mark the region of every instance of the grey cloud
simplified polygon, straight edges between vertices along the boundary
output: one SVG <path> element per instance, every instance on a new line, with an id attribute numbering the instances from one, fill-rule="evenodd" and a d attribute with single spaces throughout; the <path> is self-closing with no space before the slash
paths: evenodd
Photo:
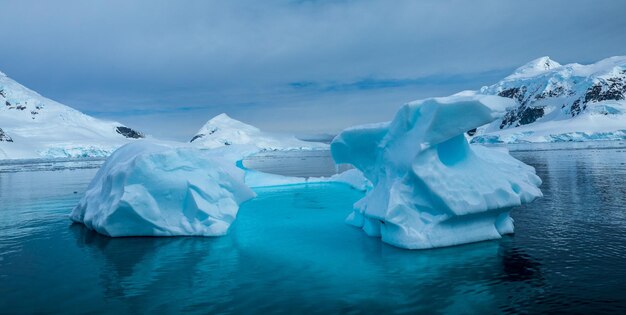
<path id="1" fill-rule="evenodd" d="M 453 93 L 456 89 L 475 88 L 494 82 L 499 76 L 536 57 L 547 55 L 560 62 L 591 62 L 613 55 L 626 54 L 626 21 L 623 17 L 626 7 L 623 1 L 460 1 L 454 0 L 386 1 L 26 1 L 0 1 L 0 70 L 45 95 L 97 116 L 116 119 L 131 125 L 136 124 L 156 135 L 175 135 L 180 138 L 195 131 L 209 115 L 225 112 L 272 130 L 313 132 L 339 129 L 353 123 L 365 122 L 384 117 L 402 102 L 417 98 Z M 170 125 L 181 126 L 168 131 Z"/>

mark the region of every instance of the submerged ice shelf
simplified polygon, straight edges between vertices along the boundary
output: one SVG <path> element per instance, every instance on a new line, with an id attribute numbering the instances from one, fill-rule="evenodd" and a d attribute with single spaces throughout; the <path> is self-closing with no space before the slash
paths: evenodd
<path id="1" fill-rule="evenodd" d="M 538 187 L 542 183 L 533 168 L 513 158 L 505 151 L 468 144 L 463 132 L 498 119 L 513 102 L 501 97 L 466 93 L 443 98 L 434 98 L 407 104 L 401 108 L 392 122 L 353 127 L 342 132 L 332 141 L 331 150 L 336 163 L 350 163 L 360 170 L 374 185 L 364 198 L 357 202 L 354 211 L 346 218 L 348 223 L 363 229 L 368 235 L 381 237 L 384 242 L 403 248 L 418 249 L 448 246 L 499 238 L 504 234 L 513 232 L 513 221 L 509 214 L 511 208 L 530 202 L 543 195 Z"/>

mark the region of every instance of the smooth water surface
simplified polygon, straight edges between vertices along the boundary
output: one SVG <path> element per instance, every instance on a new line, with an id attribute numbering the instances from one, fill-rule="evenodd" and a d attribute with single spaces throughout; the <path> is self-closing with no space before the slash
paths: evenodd
<path id="1" fill-rule="evenodd" d="M 244 159 L 243 164 L 246 168 L 287 176 L 308 177 L 328 177 L 340 172 L 342 172 L 352 167 L 346 164 L 336 165 L 333 160 L 328 151 L 320 150 L 312 150 L 310 151 L 274 151 L 262 152 Z"/>
<path id="2" fill-rule="evenodd" d="M 565 312 L 588 313 L 626 312 L 626 149 L 530 151 L 512 153 L 534 167 L 543 180 L 544 198 L 512 212 L 517 234 L 503 239 L 449 248 L 420 251 L 407 251 L 388 246 L 343 223 L 353 204 L 363 194 L 342 184 L 315 184 L 259 189 L 257 198 L 244 204 L 229 236 L 214 238 L 107 238 L 70 223 L 68 215 L 83 193 L 96 168 L 73 166 L 69 169 L 52 171 L 29 168 L 20 172 L 0 173 L 0 313 L 71 313 L 80 312 L 133 313 L 162 312 L 219 313 L 474 313 Z M 302 152 L 301 160 L 302 176 L 324 175 L 332 170 L 321 153 Z M 255 164 L 266 171 L 285 171 L 284 156 Z"/>

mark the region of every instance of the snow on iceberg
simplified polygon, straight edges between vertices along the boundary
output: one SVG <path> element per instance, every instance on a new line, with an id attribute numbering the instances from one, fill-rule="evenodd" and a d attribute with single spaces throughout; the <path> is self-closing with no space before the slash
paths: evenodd
<path id="1" fill-rule="evenodd" d="M 223 113 L 209 120 L 197 133 L 190 141 L 190 142 L 205 148 L 216 148 L 225 146 L 238 144 L 243 145 L 253 145 L 264 151 L 287 150 L 301 150 L 328 149 L 328 145 L 323 143 L 299 140 L 293 136 L 275 133 L 265 132 L 251 125 L 246 124 L 230 117 L 227 114 Z"/>
<path id="2" fill-rule="evenodd" d="M 125 145 L 113 153 L 103 165 L 88 187 L 85 195 L 72 211 L 71 218 L 102 234 L 114 237 L 127 236 L 164 236 L 187 235 L 215 236 L 224 235 L 235 218 L 241 203 L 255 196 L 254 192 L 244 184 L 244 171 L 236 167 L 233 159 L 245 153 L 235 152 L 237 148 L 219 149 L 207 151 L 189 147 L 173 147 L 141 141 Z"/>
<path id="3" fill-rule="evenodd" d="M 368 235 L 381 237 L 384 242 L 403 248 L 418 249 L 448 246 L 499 238 L 504 234 L 513 232 L 513 219 L 508 215 L 512 208 L 531 201 L 543 195 L 538 187 L 542 183 L 533 168 L 513 158 L 505 151 L 468 144 L 463 132 L 495 120 L 503 115 L 507 108 L 514 105 L 512 100 L 499 97 L 466 92 L 443 98 L 433 98 L 406 104 L 399 111 L 392 122 L 354 127 L 343 131 L 331 142 L 331 151 L 336 163 L 350 163 L 363 172 L 373 185 L 364 198 L 355 203 L 354 210 L 346 220 L 349 224 L 362 228 Z"/>

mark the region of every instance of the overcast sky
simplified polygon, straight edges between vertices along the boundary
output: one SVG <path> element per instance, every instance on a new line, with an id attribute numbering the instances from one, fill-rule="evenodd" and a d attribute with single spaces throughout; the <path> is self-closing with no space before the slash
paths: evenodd
<path id="1" fill-rule="evenodd" d="M 354 124 L 389 120 L 401 103 L 425 97 L 445 95 L 494 83 L 528 61 L 546 55 L 561 63 L 590 63 L 613 55 L 626 55 L 626 1 L 617 0 L 561 1 L 456 1 L 450 0 L 376 1 L 38 1 L 0 1 L 0 71 L 43 95 L 97 117 L 117 120 L 158 137 L 187 140 L 211 117 L 222 112 L 267 130 L 292 132 L 296 134 L 334 132 Z"/>

